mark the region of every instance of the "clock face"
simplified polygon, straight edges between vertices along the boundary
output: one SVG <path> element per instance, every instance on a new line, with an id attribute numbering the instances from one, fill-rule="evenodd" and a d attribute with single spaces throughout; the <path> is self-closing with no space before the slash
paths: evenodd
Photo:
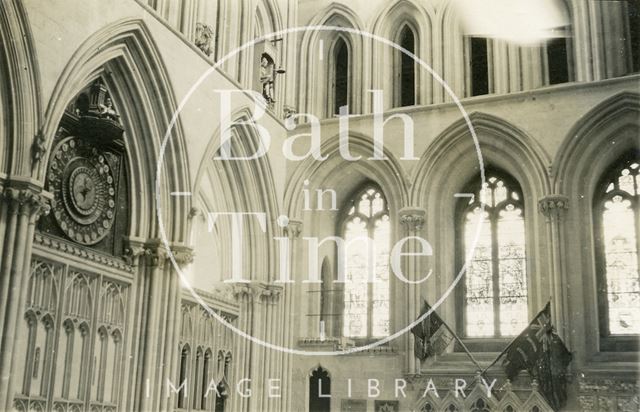
<path id="1" fill-rule="evenodd" d="M 49 165 L 48 180 L 48 189 L 53 192 L 54 198 L 52 204 L 54 217 L 59 227 L 70 239 L 85 245 L 92 245 L 97 243 L 108 234 L 113 224 L 115 215 L 115 189 L 113 175 L 105 156 L 88 143 L 77 137 L 73 136 L 62 139 L 55 147 Z"/>

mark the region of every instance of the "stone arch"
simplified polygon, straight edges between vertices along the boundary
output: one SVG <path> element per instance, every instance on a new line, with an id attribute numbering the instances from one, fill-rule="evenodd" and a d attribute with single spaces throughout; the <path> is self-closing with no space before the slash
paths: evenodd
<path id="1" fill-rule="evenodd" d="M 213 160 L 220 146 L 221 129 L 214 132 L 205 152 L 194 180 L 193 192 L 197 193 L 198 208 L 189 226 L 192 236 L 207 223 L 207 212 L 264 212 L 266 216 L 266 233 L 263 241 L 262 237 L 249 239 L 245 236 L 244 250 L 249 251 L 249 266 L 245 265 L 244 272 L 257 275 L 253 280 L 274 280 L 276 275 L 275 242 L 270 241 L 280 230 L 275 224 L 279 206 L 273 173 L 268 154 L 255 160 L 247 161 L 235 161 Z M 231 129 L 231 152 L 235 156 L 249 156 L 256 152 L 262 143 L 256 128 L 249 125 L 237 125 Z M 228 242 L 223 242 L 217 250 L 221 259 L 223 274 L 230 268 L 230 238 Z M 248 108 L 241 108 L 233 113 L 231 117 L 233 122 L 248 122 L 253 116 Z M 230 219 L 219 219 L 217 233 L 227 236 L 231 233 Z M 246 224 L 257 233 L 263 233 L 263 229 L 258 225 L 258 221 L 254 218 Z M 238 185 L 242 185 L 242 190 L 238 190 Z M 197 255 L 199 245 L 195 245 Z"/>
<path id="2" fill-rule="evenodd" d="M 441 276 L 427 280 L 424 292 L 428 301 L 437 301 L 458 273 L 459 268 L 454 268 L 456 236 L 455 212 L 458 199 L 455 194 L 461 192 L 469 181 L 480 172 L 479 161 L 472 137 L 465 120 L 460 118 L 438 136 L 421 157 L 413 179 L 414 184 L 411 194 L 411 205 L 428 210 L 425 220 L 426 238 L 434 247 L 434 255 L 430 262 L 431 267 L 420 269 L 421 273 L 432 270 Z M 543 222 L 537 212 L 537 200 L 549 192 L 550 186 L 547 173 L 548 155 L 532 138 L 519 128 L 504 120 L 484 113 L 474 112 L 469 116 L 477 135 L 485 167 L 491 166 L 500 169 L 514 178 L 522 189 L 524 197 L 527 255 L 527 273 L 546 273 L 548 263 L 545 257 L 546 250 L 540 245 L 539 237 Z M 548 296 L 543 292 L 546 274 L 529 280 L 529 315 L 534 316 L 534 308 L 539 307 Z M 454 310 L 454 298 L 444 301 L 443 310 Z"/>
<path id="3" fill-rule="evenodd" d="M 329 138 L 321 146 L 322 156 L 327 156 L 327 160 L 319 162 L 311 157 L 300 163 L 292 173 L 284 195 L 284 208 L 289 219 L 294 219 L 302 222 L 302 236 L 315 236 L 321 239 L 328 236 L 342 236 L 336 231 L 339 224 L 339 211 L 331 213 L 315 211 L 304 211 L 304 190 L 308 190 L 312 201 L 316 198 L 316 191 L 320 189 L 331 189 L 336 191 L 336 204 L 339 209 L 351 194 L 366 183 L 371 182 L 378 186 L 386 198 L 391 222 L 391 230 L 390 239 L 393 244 L 399 236 L 399 221 L 397 217 L 399 210 L 408 204 L 408 180 L 397 159 L 385 148 L 383 153 L 387 160 L 366 160 L 373 155 L 373 146 L 371 138 L 361 134 L 353 133 L 349 136 L 349 148 L 352 156 L 362 156 L 361 161 L 347 161 L 339 153 L 339 140 L 337 135 Z M 324 245 L 320 248 L 319 256 L 333 256 L 335 250 Z M 390 277 L 390 294 L 392 303 L 396 292 L 396 277 Z M 312 313 L 312 302 L 308 299 L 303 302 L 303 313 Z M 391 325 L 395 322 L 395 313 L 402 311 L 398 305 L 391 305 Z M 308 283 L 300 286 L 299 293 L 306 294 L 310 287 Z M 305 253 L 301 258 L 304 263 L 303 266 L 309 264 Z M 325 200 L 325 210 L 329 208 L 328 200 Z M 308 332 L 312 326 L 307 324 Z M 312 203 L 310 209 L 316 209 Z M 317 327 L 313 328 L 317 335 Z"/>
<path id="4" fill-rule="evenodd" d="M 553 162 L 552 169 L 554 177 L 553 186 L 558 193 L 564 193 L 570 191 L 575 187 L 577 176 L 586 171 L 591 175 L 599 175 L 608 163 L 621 155 L 624 151 L 634 147 L 634 140 L 629 137 L 617 141 L 611 140 L 615 134 L 625 130 L 625 128 L 637 126 L 640 109 L 640 93 L 622 92 L 606 99 L 597 105 L 584 115 L 571 129 L 560 146 Z"/>
<path id="5" fill-rule="evenodd" d="M 362 37 L 354 33 L 344 31 L 338 33 L 330 31 L 307 30 L 303 33 L 301 43 L 299 77 L 301 86 L 298 101 L 300 112 L 314 114 L 320 117 L 327 117 L 332 115 L 326 104 L 327 99 L 325 91 L 328 86 L 332 58 L 321 61 L 317 52 L 321 47 L 325 50 L 330 50 L 340 35 L 347 45 L 349 51 L 351 84 L 350 88 L 351 92 L 349 109 L 351 113 L 360 113 L 363 109 L 363 97 L 364 89 L 363 85 L 368 84 L 362 66 L 365 41 Z M 335 26 L 358 30 L 363 30 L 364 25 L 358 16 L 347 5 L 332 3 L 311 20 L 308 26 Z"/>
<path id="6" fill-rule="evenodd" d="M 553 166 L 554 176 L 553 187 L 555 192 L 567 196 L 569 201 L 562 243 L 563 253 L 568 258 L 565 268 L 571 268 L 571 273 L 581 274 L 576 278 L 570 278 L 569 282 L 577 282 L 582 286 L 568 297 L 569 310 L 573 311 L 586 305 L 596 308 L 585 314 L 584 320 L 572 326 L 571 342 L 576 355 L 576 362 L 581 363 L 601 350 L 599 339 L 587 339 L 586 336 L 594 336 L 593 331 L 599 323 L 600 314 L 597 309 L 597 288 L 596 246 L 593 202 L 596 188 L 604 173 L 610 168 L 612 164 L 627 153 L 640 150 L 638 139 L 640 132 L 640 94 L 627 92 L 622 92 L 606 99 L 597 105 L 587 113 L 572 127 L 557 153 Z"/>
<path id="7" fill-rule="evenodd" d="M 321 146 L 321 152 L 323 156 L 327 156 L 327 160 L 319 162 L 311 158 L 306 159 L 296 167 L 292 174 L 284 193 L 284 207 L 289 217 L 300 217 L 304 206 L 302 192 L 305 180 L 309 180 L 309 191 L 324 185 L 329 188 L 343 180 L 345 168 L 352 169 L 363 176 L 359 179 L 348 182 L 349 187 L 345 187 L 345 195 L 365 180 L 365 176 L 377 183 L 385 194 L 390 205 L 390 210 L 396 211 L 408 204 L 409 197 L 408 188 L 408 179 L 399 162 L 385 146 L 384 153 L 385 160 L 370 161 L 366 160 L 373 155 L 373 143 L 371 138 L 362 134 L 352 132 L 349 136 L 349 143 L 350 153 L 354 156 L 362 156 L 361 161 L 348 161 L 340 156 L 338 134 L 325 140 Z"/>
<path id="8" fill-rule="evenodd" d="M 278 7 L 273 0 L 259 0 L 256 5 L 256 16 L 260 16 L 264 24 L 263 27 L 264 31 L 262 35 L 269 33 L 276 32 L 282 30 L 283 25 L 282 21 L 282 17 L 280 11 Z"/>
<path id="9" fill-rule="evenodd" d="M 0 171 L 9 175 L 28 176 L 31 171 L 31 145 L 42 124 L 42 108 L 39 64 L 27 15 L 22 2 L 15 0 L 4 1 L 0 11 L 0 68 L 0 116 Z"/>
<path id="10" fill-rule="evenodd" d="M 433 29 L 433 23 L 435 11 L 430 3 L 422 5 L 412 0 L 402 0 L 395 3 L 391 3 L 380 12 L 373 24 L 372 34 L 394 41 L 399 44 L 398 38 L 402 29 L 407 25 L 413 33 L 415 40 L 415 55 L 432 66 L 432 46 L 431 41 Z M 395 56 L 401 52 L 379 42 L 373 41 L 372 62 L 385 62 L 385 64 L 373 64 L 372 88 L 385 90 L 385 109 L 392 107 L 394 90 L 394 82 L 398 80 L 395 74 L 397 64 Z M 416 96 L 416 104 L 432 104 L 431 92 L 433 79 L 428 72 L 416 67 L 416 85 L 418 89 Z"/>
<path id="11" fill-rule="evenodd" d="M 442 2 L 436 13 L 432 42 L 433 52 L 433 65 L 434 69 L 450 87 L 457 96 L 465 96 L 465 82 L 466 65 L 464 41 L 462 29 L 454 4 L 455 0 L 450 0 Z M 444 88 L 434 83 L 434 88 L 433 92 L 434 96 L 433 101 L 437 103 L 445 101 L 451 101 L 451 97 L 445 92 Z"/>
<path id="12" fill-rule="evenodd" d="M 160 233 L 155 215 L 155 180 L 161 142 L 169 126 L 177 104 L 172 91 L 171 83 L 158 50 L 144 22 L 137 19 L 125 19 L 103 28 L 85 41 L 73 55 L 56 84 L 46 110 L 43 133 L 48 142 L 47 152 L 51 150 L 51 141 L 67 104 L 83 87 L 99 77 L 104 79 L 116 103 L 123 113 L 122 120 L 126 131 L 124 136 L 131 179 L 130 185 L 131 201 L 131 222 L 130 235 L 139 238 L 157 237 Z M 171 191 L 182 191 L 189 187 L 186 146 L 179 117 L 173 126 L 164 156 L 164 166 L 159 177 L 165 190 L 159 195 L 164 214 L 164 224 L 168 239 L 175 242 L 183 242 L 185 234 L 185 218 L 169 219 L 170 216 L 186 217 L 190 202 L 189 198 L 168 196 Z M 43 180 L 46 170 L 46 162 L 41 162 L 36 173 L 38 180 Z"/>
<path id="13" fill-rule="evenodd" d="M 249 18 L 253 20 L 243 28 L 243 34 L 242 41 L 238 46 L 245 44 L 268 34 L 281 31 L 283 27 L 282 18 L 279 8 L 272 0 L 259 0 L 255 4 L 251 13 L 248 14 Z M 239 67 L 241 72 L 242 84 L 246 85 L 251 89 L 254 70 L 258 70 L 259 57 L 256 53 L 256 47 L 262 42 L 259 42 L 251 47 L 241 51 L 239 57 L 241 61 Z M 281 56 L 270 56 L 278 62 L 282 62 L 283 48 L 278 51 Z M 280 86 L 277 95 L 281 95 L 282 89 Z M 264 42 L 268 42 L 272 39 L 265 39 Z"/>

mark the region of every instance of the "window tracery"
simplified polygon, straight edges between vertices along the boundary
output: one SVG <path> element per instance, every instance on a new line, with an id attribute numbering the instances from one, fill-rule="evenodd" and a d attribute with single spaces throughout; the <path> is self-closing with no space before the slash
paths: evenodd
<path id="1" fill-rule="evenodd" d="M 381 191 L 375 186 L 369 185 L 352 199 L 343 223 L 344 237 L 346 244 L 343 326 L 343 335 L 349 337 L 376 337 L 388 335 L 390 315 L 389 300 L 389 260 L 391 228 L 386 199 Z"/>
<path id="2" fill-rule="evenodd" d="M 617 163 L 604 178 L 596 194 L 595 215 L 600 260 L 599 293 L 599 304 L 601 309 L 601 334 L 606 335 L 627 335 L 640 333 L 640 277 L 638 272 L 640 251 L 638 238 L 640 223 L 640 158 L 634 157 L 630 160 Z"/>
<path id="3" fill-rule="evenodd" d="M 517 183 L 506 176 L 496 173 L 488 173 L 485 184 L 473 183 L 468 191 L 474 195 L 466 202 L 462 201 L 459 207 L 459 239 L 466 269 L 463 285 L 463 334 L 468 337 L 486 337 L 515 336 L 526 326 L 528 317 L 525 230 L 523 197 Z"/>

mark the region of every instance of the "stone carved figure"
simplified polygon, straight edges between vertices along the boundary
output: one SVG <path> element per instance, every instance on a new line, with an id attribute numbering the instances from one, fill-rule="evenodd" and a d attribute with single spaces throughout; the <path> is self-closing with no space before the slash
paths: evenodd
<path id="1" fill-rule="evenodd" d="M 105 100 L 104 104 L 99 104 L 99 113 L 100 117 L 109 119 L 117 121 L 120 117 L 116 112 L 113 106 L 113 103 L 110 97 L 107 96 Z"/>
<path id="2" fill-rule="evenodd" d="M 262 55 L 260 65 L 260 81 L 262 85 L 262 94 L 268 105 L 270 106 L 275 103 L 274 94 L 275 65 L 272 59 L 271 59 L 266 53 Z"/>
<path id="3" fill-rule="evenodd" d="M 213 49 L 212 42 L 214 37 L 213 32 L 213 28 L 209 25 L 201 23 L 197 23 L 196 28 L 195 45 L 204 53 L 208 56 L 212 55 Z"/>

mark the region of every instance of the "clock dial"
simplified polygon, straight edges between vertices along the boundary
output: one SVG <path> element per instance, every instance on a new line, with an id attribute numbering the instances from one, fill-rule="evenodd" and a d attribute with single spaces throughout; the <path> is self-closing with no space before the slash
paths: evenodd
<path id="1" fill-rule="evenodd" d="M 109 233 L 115 219 L 115 193 L 114 180 L 111 169 L 104 155 L 80 138 L 72 136 L 60 141 L 53 150 L 53 156 L 49 166 L 48 183 L 48 188 L 54 195 L 53 206 L 55 219 L 62 231 L 71 239 L 81 244 L 90 245 L 96 244 Z"/>

